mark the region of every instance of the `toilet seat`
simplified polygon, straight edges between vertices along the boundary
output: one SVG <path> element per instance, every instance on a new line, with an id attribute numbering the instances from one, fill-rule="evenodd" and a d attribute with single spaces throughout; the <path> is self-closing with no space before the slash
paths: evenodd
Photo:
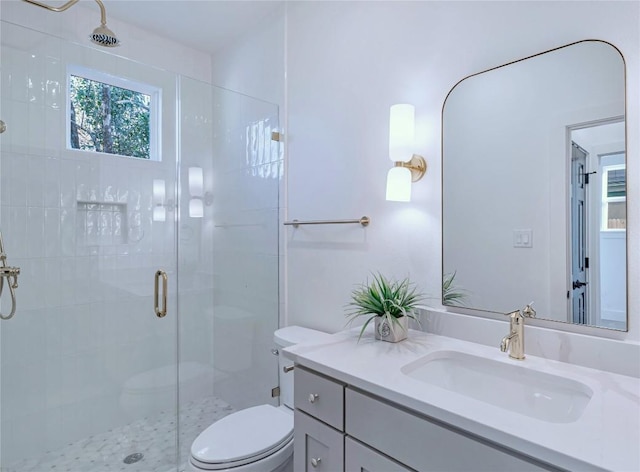
<path id="1" fill-rule="evenodd" d="M 204 470 L 219 470 L 228 469 L 251 463 L 272 455 L 292 442 L 293 434 L 293 413 L 270 405 L 261 405 L 242 410 L 223 418 L 212 425 L 197 437 L 191 448 L 191 462 L 197 467 Z"/>

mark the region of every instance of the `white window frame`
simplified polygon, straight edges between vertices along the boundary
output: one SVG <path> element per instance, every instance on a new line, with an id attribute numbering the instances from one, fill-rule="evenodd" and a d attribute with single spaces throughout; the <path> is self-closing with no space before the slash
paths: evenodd
<path id="1" fill-rule="evenodd" d="M 619 228 L 607 228 L 608 216 L 608 204 L 618 202 L 626 202 L 626 196 L 616 197 L 607 197 L 608 189 L 608 175 L 610 171 L 621 170 L 626 169 L 626 164 L 615 164 L 602 167 L 602 183 L 601 200 L 602 204 L 601 217 L 601 231 L 625 231 L 625 229 Z"/>
<path id="2" fill-rule="evenodd" d="M 66 101 L 66 136 L 65 141 L 67 150 L 107 156 L 112 156 L 129 158 L 144 161 L 162 161 L 161 150 L 161 89 L 151 85 L 117 76 L 83 66 L 71 64 L 67 66 L 66 81 L 66 89 L 68 98 Z M 72 75 L 114 86 L 130 90 L 150 96 L 149 143 L 149 159 L 140 158 L 96 151 L 90 151 L 72 148 L 71 143 L 71 102 L 70 95 Z"/>

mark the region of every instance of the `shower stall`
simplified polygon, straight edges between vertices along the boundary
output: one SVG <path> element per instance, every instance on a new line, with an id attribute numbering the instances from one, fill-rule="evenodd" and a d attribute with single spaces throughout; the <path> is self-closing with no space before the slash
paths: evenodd
<path id="1" fill-rule="evenodd" d="M 0 314 L 16 314 L 0 323 L 0 469 L 4 472 L 55 471 L 182 471 L 193 439 L 207 426 L 235 410 L 263 403 L 277 404 L 270 391 L 277 385 L 277 359 L 270 354 L 273 331 L 278 327 L 279 192 L 283 169 L 280 143 L 271 139 L 278 126 L 278 106 L 180 75 L 1 20 L 0 117 L 7 127 L 0 135 L 0 229 L 4 244 L 4 266 L 19 269 L 13 301 L 9 284 L 16 281 L 3 273 L 4 286 L 0 299 Z M 80 71 L 127 89 L 142 84 L 150 96 L 149 155 L 141 158 L 108 153 L 94 142 L 93 149 L 74 149 L 69 136 L 87 123 L 71 116 L 70 76 Z M 98 139 L 96 132 L 82 128 L 90 141 Z"/>

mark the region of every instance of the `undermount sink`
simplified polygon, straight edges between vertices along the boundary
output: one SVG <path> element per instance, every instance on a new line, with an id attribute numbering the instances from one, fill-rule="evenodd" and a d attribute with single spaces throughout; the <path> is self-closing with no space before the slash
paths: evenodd
<path id="1" fill-rule="evenodd" d="M 406 365 L 401 368 L 402 373 L 417 380 L 508 410 L 540 420 L 556 423 L 568 423 L 576 421 L 581 415 L 593 394 L 592 390 L 586 385 L 577 381 L 551 374 L 530 369 L 525 366 L 501 362 L 457 351 L 437 351 Z"/>

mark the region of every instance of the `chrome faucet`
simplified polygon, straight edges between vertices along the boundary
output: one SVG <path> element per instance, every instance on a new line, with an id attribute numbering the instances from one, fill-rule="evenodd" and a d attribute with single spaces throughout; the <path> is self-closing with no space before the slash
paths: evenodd
<path id="1" fill-rule="evenodd" d="M 535 318 L 536 313 L 532 306 L 533 301 L 522 310 L 518 310 L 505 314 L 510 317 L 510 333 L 501 340 L 500 349 L 503 353 L 509 350 L 509 357 L 514 359 L 521 360 L 525 359 L 524 348 L 524 323 L 525 317 Z"/>

